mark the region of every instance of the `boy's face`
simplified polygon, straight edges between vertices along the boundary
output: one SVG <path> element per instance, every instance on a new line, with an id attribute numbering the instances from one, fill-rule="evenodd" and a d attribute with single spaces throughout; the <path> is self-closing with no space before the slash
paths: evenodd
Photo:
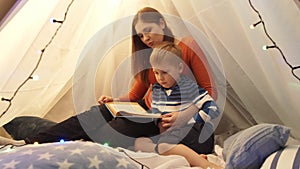
<path id="1" fill-rule="evenodd" d="M 158 83 L 165 88 L 170 88 L 176 84 L 179 79 L 182 72 L 182 64 L 177 65 L 177 66 L 169 64 L 164 62 L 165 63 L 157 63 L 153 65 L 152 66 L 155 77 Z"/>

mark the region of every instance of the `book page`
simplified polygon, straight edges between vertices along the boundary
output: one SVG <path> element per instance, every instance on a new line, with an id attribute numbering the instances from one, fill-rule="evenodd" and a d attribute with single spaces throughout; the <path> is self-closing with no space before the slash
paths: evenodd
<path id="1" fill-rule="evenodd" d="M 147 112 L 146 110 L 137 103 L 135 102 L 108 102 L 110 103 L 106 103 L 107 108 L 115 115 L 113 116 L 125 116 L 129 117 L 129 116 L 133 117 L 137 117 L 154 118 L 161 118 L 161 115 L 159 114 L 155 114 Z"/>
<path id="2" fill-rule="evenodd" d="M 131 114 L 136 114 L 143 115 L 148 114 L 148 112 L 140 107 L 139 105 L 133 104 L 111 104 L 112 107 L 118 112 L 122 111 L 127 112 Z"/>

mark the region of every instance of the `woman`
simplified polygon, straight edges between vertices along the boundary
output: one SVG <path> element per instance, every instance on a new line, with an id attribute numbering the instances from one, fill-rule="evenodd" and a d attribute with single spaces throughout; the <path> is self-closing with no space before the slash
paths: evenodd
<path id="1" fill-rule="evenodd" d="M 133 54 L 132 63 L 136 81 L 133 86 L 128 95 L 117 98 L 117 100 L 124 101 L 138 101 L 145 109 L 151 109 L 151 91 L 148 91 L 149 87 L 156 82 L 153 72 L 148 70 L 150 67 L 149 58 L 152 48 L 164 41 L 170 41 L 176 43 L 181 48 L 183 55 L 183 59 L 193 74 L 198 84 L 209 92 L 216 99 L 216 94 L 213 81 L 211 80 L 207 62 L 203 53 L 192 38 L 187 38 L 180 40 L 182 41 L 175 40 L 171 31 L 168 27 L 163 16 L 157 10 L 147 7 L 138 11 L 132 23 L 132 52 Z M 92 106 L 90 110 L 67 119 L 61 122 L 45 131 L 33 136 L 30 136 L 24 140 L 28 144 L 36 142 L 42 143 L 49 142 L 56 142 L 61 139 L 68 140 L 77 140 L 79 139 L 90 140 L 101 143 L 108 143 L 112 146 L 117 147 L 117 146 L 126 148 L 133 145 L 135 138 L 144 136 L 149 137 L 159 134 L 159 130 L 152 121 L 132 121 L 125 118 L 118 118 L 114 119 L 103 103 L 116 100 L 109 96 L 101 96 L 98 101 L 101 105 Z M 196 109 L 194 106 L 185 111 L 190 112 L 190 117 L 179 117 L 177 121 L 167 120 L 163 127 L 167 128 L 174 127 L 179 127 L 185 124 L 193 115 Z M 187 67 L 185 72 L 188 72 Z"/>
<path id="2" fill-rule="evenodd" d="M 132 89 L 127 96 L 120 97 L 120 101 L 130 101 L 127 99 L 129 95 L 129 100 L 138 100 L 144 97 L 145 94 L 148 90 L 150 84 L 154 84 L 155 80 L 154 74 L 149 71 L 150 66 L 149 59 L 153 47 L 158 45 L 164 41 L 168 41 L 173 42 L 180 47 L 183 54 L 183 59 L 188 67 L 189 68 L 185 68 L 185 74 L 187 74 L 189 70 L 191 70 L 193 78 L 195 78 L 198 84 L 209 92 L 209 93 L 216 101 L 217 97 L 217 94 L 214 82 L 213 80 L 210 80 L 211 75 L 208 63 L 204 54 L 195 41 L 191 38 L 184 38 L 180 41 L 175 39 L 164 18 L 155 8 L 146 7 L 137 12 L 133 20 L 132 27 L 132 52 L 133 56 L 132 61 L 133 70 L 135 75 L 136 81 Z M 151 92 L 146 95 L 146 99 L 151 99 Z M 146 105 L 150 107 L 151 100 L 146 100 Z M 99 102 L 102 103 L 103 97 L 100 97 Z"/>

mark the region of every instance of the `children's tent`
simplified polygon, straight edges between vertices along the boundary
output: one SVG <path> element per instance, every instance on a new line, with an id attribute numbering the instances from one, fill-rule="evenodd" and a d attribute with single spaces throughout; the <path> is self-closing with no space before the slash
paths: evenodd
<path id="1" fill-rule="evenodd" d="M 235 133 L 262 124 L 273 124 L 285 126 L 290 129 L 289 145 L 299 145 L 300 135 L 300 56 L 300 0 L 270 0 L 266 1 L 256 0 L 142 0 L 101 0 L 19 0 L 11 1 L 1 0 L 0 4 L 1 8 L 0 37 L 0 72 L 1 76 L 0 87 L 0 126 L 3 126 L 17 117 L 32 116 L 59 122 L 71 116 L 82 112 L 97 104 L 97 99 L 102 95 L 109 95 L 116 97 L 125 93 L 130 89 L 133 79 L 130 69 L 131 37 L 131 20 L 138 10 L 146 6 L 154 7 L 165 15 L 168 25 L 178 39 L 188 36 L 193 37 L 204 52 L 212 70 L 212 77 L 216 82 L 218 93 L 217 103 L 222 110 L 222 116 L 216 128 L 216 140 L 222 142 Z"/>

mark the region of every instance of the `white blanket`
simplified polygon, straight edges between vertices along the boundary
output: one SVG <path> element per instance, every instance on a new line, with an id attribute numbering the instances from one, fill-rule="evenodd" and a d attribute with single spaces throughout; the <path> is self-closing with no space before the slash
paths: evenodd
<path id="1" fill-rule="evenodd" d="M 190 166 L 187 160 L 183 157 L 178 155 L 174 155 L 164 156 L 153 153 L 136 152 L 121 148 L 118 148 L 118 149 L 127 153 L 130 157 L 143 164 L 148 167 L 152 169 L 174 169 L 178 168 L 183 169 L 203 169 L 200 167 L 190 167 Z M 222 148 L 216 144 L 215 148 L 216 154 L 208 154 L 207 156 L 209 161 L 221 166 L 225 167 L 225 161 L 223 160 L 222 153 Z"/>

